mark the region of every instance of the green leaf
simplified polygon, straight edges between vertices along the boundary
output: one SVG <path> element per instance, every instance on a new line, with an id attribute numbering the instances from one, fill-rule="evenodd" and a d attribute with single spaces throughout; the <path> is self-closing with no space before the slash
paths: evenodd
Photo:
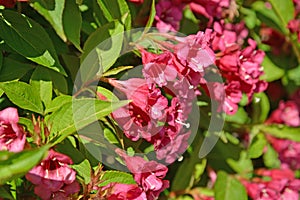
<path id="1" fill-rule="evenodd" d="M 51 77 L 52 83 L 53 83 L 53 87 L 56 89 L 60 92 L 64 94 L 68 94 L 68 83 L 66 77 L 61 74 L 56 72 L 52 70 L 49 70 L 48 72 Z"/>
<path id="2" fill-rule="evenodd" d="M 287 77 L 289 81 L 292 81 L 296 84 L 294 85 L 300 86 L 300 79 L 299 75 L 300 71 L 300 64 L 298 67 L 288 70 L 287 75 Z"/>
<path id="3" fill-rule="evenodd" d="M 120 144 L 119 141 L 116 136 L 110 129 L 106 128 L 104 130 L 104 135 L 105 139 L 107 139 L 109 143 L 114 144 Z"/>
<path id="4" fill-rule="evenodd" d="M 237 180 L 234 178 L 230 176 L 225 172 L 221 171 L 219 171 L 217 175 L 217 179 L 215 183 L 214 189 L 215 193 L 215 199 L 218 200 L 246 200 L 248 199 L 245 187 Z"/>
<path id="5" fill-rule="evenodd" d="M 247 177 L 252 174 L 253 168 L 252 161 L 248 158 L 247 157 L 247 153 L 244 151 L 243 150 L 240 154 L 240 157 L 238 161 L 236 161 L 232 159 L 231 158 L 227 159 L 227 162 L 233 170 L 241 175 L 247 176 Z"/>
<path id="6" fill-rule="evenodd" d="M 77 75 L 77 73 L 78 72 L 80 65 L 80 58 L 76 56 L 73 55 L 63 54 L 61 56 L 66 67 L 70 73 L 71 77 L 74 83 Z"/>
<path id="7" fill-rule="evenodd" d="M 66 95 L 63 95 L 59 96 L 53 99 L 50 104 L 46 107 L 45 113 L 47 114 L 48 113 L 53 112 L 57 110 L 62 106 L 67 103 L 73 102 L 72 101 L 72 96 Z"/>
<path id="8" fill-rule="evenodd" d="M 279 18 L 283 27 L 287 27 L 288 22 L 292 19 L 294 19 L 294 13 L 295 11 L 294 6 L 292 1 L 273 0 L 269 0 L 272 6 L 272 8 L 275 12 L 276 14 Z"/>
<path id="9" fill-rule="evenodd" d="M 33 73 L 30 80 L 30 83 L 35 91 L 39 94 L 40 94 L 40 98 L 46 107 L 49 105 L 52 100 L 52 82 L 51 77 L 48 70 L 44 68 L 40 67 L 37 67 Z"/>
<path id="10" fill-rule="evenodd" d="M 63 23 L 63 26 L 65 34 L 69 41 L 71 41 L 77 49 L 81 50 L 80 43 L 80 33 L 82 21 L 81 13 L 78 6 L 74 0 L 66 0 L 65 3 L 65 7 L 63 13 L 62 19 Z M 63 0 L 59 0 L 57 1 L 61 1 Z"/>
<path id="11" fill-rule="evenodd" d="M 285 73 L 284 70 L 279 67 L 266 55 L 264 58 L 262 65 L 265 73 L 261 76 L 261 79 L 267 81 L 267 82 L 271 82 L 279 79 L 283 77 L 284 73 Z"/>
<path id="12" fill-rule="evenodd" d="M 267 8 L 265 2 L 263 1 L 257 1 L 252 4 L 252 9 L 256 11 L 256 15 L 258 19 L 265 24 L 266 24 L 271 27 L 276 29 L 279 31 L 284 33 L 286 30 L 286 28 L 281 26 L 281 24 L 280 20 L 276 14 L 275 13 L 273 9 L 271 9 Z"/>
<path id="13" fill-rule="evenodd" d="M 262 92 L 260 93 L 258 93 L 254 94 L 253 100 L 252 103 L 252 123 L 262 123 L 267 119 L 270 109 L 270 103 L 268 98 L 266 94 Z"/>
<path id="14" fill-rule="evenodd" d="M 300 142 L 300 128 L 298 127 L 291 127 L 283 125 L 279 124 L 281 125 L 258 125 L 259 130 L 266 134 L 269 134 L 278 138 L 287 139 L 294 140 L 292 141 Z"/>
<path id="15" fill-rule="evenodd" d="M 34 127 L 33 123 L 30 119 L 22 117 L 19 117 L 19 121 L 18 123 L 26 127 L 29 132 L 32 133 L 34 132 Z"/>
<path id="16" fill-rule="evenodd" d="M 205 159 L 204 158 L 201 162 L 201 163 L 196 164 L 195 167 L 193 177 L 195 180 L 196 181 L 198 182 L 200 180 L 201 176 L 204 172 L 206 168 L 207 164 L 207 160 Z"/>
<path id="17" fill-rule="evenodd" d="M 109 114 L 113 111 L 127 104 L 129 101 L 109 102 L 93 99 L 77 99 L 63 105 L 57 110 L 50 115 L 47 119 L 48 123 L 51 124 L 51 131 L 54 133 L 59 133 L 59 139 L 56 140 L 56 143 L 58 143 L 77 130 L 81 129 L 95 121 Z"/>
<path id="18" fill-rule="evenodd" d="M 124 26 L 117 21 L 113 21 L 97 29 L 94 33 L 90 35 L 85 44 L 83 49 L 84 51 L 81 58 L 82 64 L 83 65 L 93 66 L 96 61 L 96 68 L 92 66 L 92 70 L 96 70 L 96 74 L 101 67 L 102 72 L 106 72 L 115 62 L 119 56 L 122 47 Z M 89 77 L 88 75 L 84 77 Z M 91 74 L 95 74 L 94 72 Z"/>
<path id="19" fill-rule="evenodd" d="M 9 82 L 7 83 L 0 83 L 0 88 L 4 91 L 7 96 L 13 103 L 21 108 L 35 112 L 41 114 L 43 114 L 43 106 L 41 101 L 40 96 L 34 89 L 35 88 L 26 83 L 22 82 Z"/>
<path id="20" fill-rule="evenodd" d="M 0 72 L 2 70 L 3 62 L 3 55 L 1 51 L 0 53 Z"/>
<path id="21" fill-rule="evenodd" d="M 155 4 L 155 0 L 152 0 L 150 13 L 146 26 L 148 28 L 152 27 L 156 13 Z"/>
<path id="22" fill-rule="evenodd" d="M 0 37 L 12 48 L 17 52 L 27 58 L 39 64 L 49 68 L 65 75 L 66 74 L 63 68 L 60 64 L 52 42 L 47 33 L 40 25 L 31 19 L 22 14 L 12 11 L 8 10 L 4 10 L 0 15 Z"/>
<path id="23" fill-rule="evenodd" d="M 197 134 L 194 140 L 198 142 L 192 144 L 196 145 L 195 146 L 190 154 L 191 154 L 190 157 L 186 158 L 184 158 L 176 173 L 171 186 L 171 190 L 174 191 L 179 190 L 183 190 L 189 188 L 191 185 L 191 181 L 193 177 L 195 170 L 195 166 L 198 164 L 203 162 L 202 159 L 199 158 L 199 151 L 202 144 L 200 141 L 201 134 Z"/>
<path id="24" fill-rule="evenodd" d="M 116 75 L 121 72 L 126 70 L 131 69 L 134 67 L 132 66 L 119 66 L 121 67 L 117 67 L 110 70 L 104 73 L 103 76 L 109 76 Z"/>
<path id="25" fill-rule="evenodd" d="M 86 159 L 80 163 L 76 165 L 72 165 L 71 167 L 75 170 L 76 170 L 77 174 L 83 178 L 86 185 L 90 183 L 91 181 L 91 166 L 88 160 Z"/>
<path id="26" fill-rule="evenodd" d="M 232 122 L 240 124 L 244 124 L 248 122 L 249 116 L 248 118 L 248 113 L 245 111 L 243 107 L 239 107 L 237 111 L 234 115 L 226 115 L 226 117 L 225 118 L 227 122 Z"/>
<path id="27" fill-rule="evenodd" d="M 97 92 L 101 94 L 102 95 L 108 99 L 106 100 L 113 101 L 117 101 L 119 100 L 117 96 L 113 95 L 115 94 L 113 93 L 109 90 L 100 86 L 97 87 Z"/>
<path id="28" fill-rule="evenodd" d="M 263 134 L 259 134 L 257 135 L 256 135 L 250 145 L 248 152 L 248 156 L 251 158 L 257 158 L 261 156 L 262 155 L 267 144 L 267 141 L 264 135 Z"/>
<path id="29" fill-rule="evenodd" d="M 40 1 L 36 1 L 31 4 L 32 7 L 45 18 L 49 22 L 56 32 L 64 42 L 65 40 L 66 42 L 66 38 L 63 27 L 63 23 L 62 17 L 65 5 L 65 0 L 55 0 L 54 7 L 53 9 L 48 9 L 48 8 L 43 6 L 43 5 Z"/>
<path id="30" fill-rule="evenodd" d="M 49 10 L 54 10 L 55 8 L 55 0 L 32 0 L 29 2 L 38 2 L 40 5 Z"/>
<path id="31" fill-rule="evenodd" d="M 199 28 L 199 24 L 200 20 L 196 18 L 195 14 L 193 12 L 188 5 L 183 11 L 183 19 L 181 21 L 180 28 L 180 32 L 186 34 L 194 34 L 198 32 Z"/>
<path id="32" fill-rule="evenodd" d="M 97 0 L 97 4 L 98 3 L 101 10 L 102 10 L 105 17 L 108 21 L 109 22 L 111 22 L 115 20 L 122 20 L 125 16 L 125 20 L 123 22 L 123 23 L 126 28 L 126 30 L 130 30 L 131 28 L 131 16 L 129 8 L 127 2 L 124 0 Z"/>
<path id="33" fill-rule="evenodd" d="M 272 168 L 279 168 L 280 166 L 280 160 L 278 158 L 278 154 L 273 147 L 269 144 L 267 144 L 267 149 L 263 156 L 264 164 L 267 166 L 265 167 Z"/>
<path id="34" fill-rule="evenodd" d="M 7 200 L 7 199 L 10 200 L 14 200 L 14 198 L 10 192 L 5 189 L 5 187 L 0 187 L 0 198 L 3 198 Z"/>
<path id="35" fill-rule="evenodd" d="M 134 180 L 132 175 L 131 174 L 119 171 L 105 171 L 104 175 L 101 178 L 101 183 L 98 185 L 101 187 L 105 186 L 111 183 L 131 184 L 136 184 L 135 180 Z"/>
<path id="36" fill-rule="evenodd" d="M 35 66 L 28 64 L 27 64 L 8 58 L 4 58 L 2 68 L 0 72 L 1 74 L 0 81 L 3 82 L 7 81 L 18 80 L 24 76 L 27 72 L 35 68 L 33 67 Z"/>
<path id="37" fill-rule="evenodd" d="M 43 146 L 43 147 L 36 149 L 25 150 L 21 152 L 12 154 L 8 153 L 5 159 L 1 161 L 0 168 L 0 185 L 12 180 L 13 180 L 24 175 L 31 169 L 39 163 L 45 156 L 49 148 L 49 146 Z"/>

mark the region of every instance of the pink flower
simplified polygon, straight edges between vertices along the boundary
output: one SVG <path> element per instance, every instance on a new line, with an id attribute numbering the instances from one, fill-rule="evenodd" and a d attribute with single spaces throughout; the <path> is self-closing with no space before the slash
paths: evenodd
<path id="1" fill-rule="evenodd" d="M 175 47 L 175 54 L 184 66 L 186 66 L 196 72 L 204 72 L 204 69 L 211 65 L 213 65 L 215 60 L 215 55 L 211 48 L 210 47 L 210 42 L 212 37 L 211 30 L 208 29 L 204 32 L 199 31 L 196 35 L 190 35 L 184 38 L 177 38 L 179 42 Z"/>
<path id="2" fill-rule="evenodd" d="M 26 179 L 33 183 L 35 185 L 35 193 L 39 196 L 44 200 L 50 199 L 57 195 L 59 196 L 64 195 L 66 197 L 71 194 L 78 192 L 80 189 L 79 185 L 75 179 L 76 172 L 70 168 L 69 164 L 72 164 L 72 160 L 67 156 L 63 154 L 54 151 L 54 150 L 50 149 L 47 158 L 45 159 L 38 165 L 29 171 L 26 175 Z"/>
<path id="3" fill-rule="evenodd" d="M 263 69 L 261 65 L 264 57 L 264 52 L 256 49 L 256 42 L 250 39 L 248 41 L 249 46 L 241 50 L 240 49 L 239 45 L 233 43 L 227 47 L 225 46 L 225 51 L 221 51 L 218 55 L 216 62 L 216 66 L 217 65 L 221 71 L 222 76 L 226 79 L 224 87 L 226 92 L 225 103 L 224 111 L 228 114 L 234 114 L 237 109 L 237 103 L 242 99 L 242 93 L 245 93 L 248 97 L 248 101 L 250 102 L 254 93 L 261 92 L 266 90 L 268 84 L 264 81 L 260 80 L 260 76 L 263 75 Z"/>
<path id="4" fill-rule="evenodd" d="M 156 126 L 158 120 L 164 121 L 165 117 L 164 109 L 168 106 L 168 102 L 166 98 L 162 95 L 160 90 L 153 85 L 149 87 L 145 79 L 132 78 L 126 81 L 122 81 L 110 80 L 110 83 L 125 94 L 128 100 L 129 99 L 133 101 L 126 106 L 125 106 L 113 112 L 112 115 L 114 118 L 123 129 L 126 136 L 134 141 L 138 140 L 141 137 L 149 141 L 152 135 L 157 133 L 160 128 Z"/>
<path id="5" fill-rule="evenodd" d="M 160 0 L 156 5 L 156 14 L 155 18 L 156 22 L 155 25 L 160 32 L 177 31 L 179 30 L 180 22 L 180 21 L 182 17 L 183 5 L 176 1 L 166 0 Z"/>
<path id="6" fill-rule="evenodd" d="M 138 4 L 141 4 L 145 1 L 143 0 L 127 0 L 130 2 Z"/>
<path id="7" fill-rule="evenodd" d="M 295 127 L 300 126 L 300 115 L 297 104 L 293 101 L 289 101 L 285 102 L 281 101 L 279 105 L 279 108 L 274 111 L 273 111 L 271 115 L 267 121 L 267 123 L 271 123 L 284 124 Z"/>
<path id="8" fill-rule="evenodd" d="M 143 74 L 146 79 L 148 83 L 148 84 L 155 83 L 160 87 L 167 85 L 168 80 L 169 81 L 173 81 L 177 76 L 177 72 L 175 66 L 173 65 L 172 58 L 173 60 L 171 53 L 169 52 L 168 51 L 158 55 L 156 54 L 150 53 L 144 50 L 142 50 L 143 71 Z"/>
<path id="9" fill-rule="evenodd" d="M 169 181 L 163 179 L 166 175 L 168 168 L 165 166 L 161 164 L 154 161 L 145 161 L 143 158 L 135 156 L 136 157 L 131 157 L 125 154 L 122 150 L 118 149 L 115 151 L 120 155 L 122 156 L 125 161 L 127 168 L 133 173 L 134 177 L 134 178 L 137 183 L 143 190 L 146 194 L 147 198 L 147 200 L 153 200 L 157 199 L 157 198 L 162 191 L 169 187 Z"/>
<path id="10" fill-rule="evenodd" d="M 224 8 L 229 8 L 230 6 L 230 0 L 191 0 L 193 1 L 189 4 L 192 11 L 202 15 L 209 19 L 208 25 L 210 26 L 212 23 L 214 18 L 221 18 L 223 13 Z"/>
<path id="11" fill-rule="evenodd" d="M 273 137 L 269 135 L 267 138 L 270 143 L 273 147 L 278 153 L 282 166 L 287 166 L 292 169 L 295 170 L 296 170 L 300 169 L 300 142 L 297 142 L 285 139 L 281 139 Z"/>
<path id="12" fill-rule="evenodd" d="M 294 20 L 290 20 L 288 24 L 288 27 L 291 32 L 292 33 L 296 33 L 298 38 L 298 42 L 300 42 L 300 19 L 292 19 Z"/>
<path id="13" fill-rule="evenodd" d="M 26 135 L 23 129 L 20 125 L 18 125 L 19 118 L 18 113 L 16 108 L 9 107 L 1 111 L 0 112 L 0 150 L 6 150 L 14 152 L 18 152 L 23 151 L 26 140 Z"/>
<path id="14" fill-rule="evenodd" d="M 299 193 L 300 179 L 295 179 L 294 174 L 291 170 L 287 169 L 272 169 L 274 170 L 259 169 L 256 174 L 260 176 L 267 177 L 272 180 L 267 181 L 263 179 L 259 178 L 253 178 L 252 181 L 242 181 L 246 188 L 249 196 L 254 200 L 274 200 L 283 199 L 294 200 L 298 200 L 299 196 L 298 191 Z"/>
<path id="15" fill-rule="evenodd" d="M 138 185 L 132 184 L 126 184 L 114 183 L 116 184 L 111 184 L 110 189 L 109 195 L 107 196 L 107 200 L 146 200 L 147 198 L 145 193 Z"/>

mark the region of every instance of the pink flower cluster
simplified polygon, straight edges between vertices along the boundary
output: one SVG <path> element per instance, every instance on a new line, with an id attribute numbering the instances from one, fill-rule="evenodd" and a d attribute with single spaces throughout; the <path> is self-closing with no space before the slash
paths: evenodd
<path id="1" fill-rule="evenodd" d="M 121 149 L 116 151 L 121 155 L 124 160 L 127 167 L 133 175 L 135 180 L 138 184 L 129 185 L 116 183 L 111 185 L 111 194 L 106 198 L 109 200 L 121 200 L 125 199 L 130 200 L 153 200 L 157 199 L 160 193 L 165 189 L 169 187 L 169 181 L 163 179 L 166 175 L 168 168 L 165 166 L 154 161 L 146 161 L 142 158 L 137 156 L 133 157 L 126 155 Z"/>
<path id="2" fill-rule="evenodd" d="M 270 170 L 264 169 L 259 169 L 256 173 L 257 177 L 253 178 L 251 181 L 247 181 L 243 180 L 242 182 L 246 188 L 248 194 L 251 199 L 256 200 L 276 200 L 280 199 L 295 200 L 299 200 L 299 192 L 300 180 L 295 178 L 293 171 L 286 169 L 274 169 Z"/>
<path id="3" fill-rule="evenodd" d="M 273 123 L 278 124 L 283 124 L 294 127 L 300 127 L 300 90 L 296 91 L 291 100 L 285 102 L 281 101 L 279 105 L 279 108 L 273 111 L 266 123 L 271 124 Z M 275 138 L 275 137 L 268 135 L 268 140 L 273 147 L 278 153 L 282 166 L 288 167 L 291 169 L 296 170 L 300 169 L 300 142 L 296 142 L 291 140 Z"/>
<path id="4" fill-rule="evenodd" d="M 26 174 L 26 179 L 36 185 L 34 189 L 35 194 L 39 196 L 41 199 L 45 200 L 56 199 L 56 200 L 68 198 L 69 195 L 80 191 L 80 185 L 75 179 L 76 172 L 72 169 L 71 169 L 69 165 L 72 164 L 72 160 L 67 156 L 63 154 L 56 152 L 52 149 L 48 151 L 48 155 L 40 164 L 36 166 L 32 169 Z"/>
<path id="5" fill-rule="evenodd" d="M 75 181 L 75 176 L 76 172 L 67 165 L 72 164 L 72 160 L 67 156 L 57 152 L 53 150 L 49 150 L 47 158 L 43 160 L 40 164 L 36 166 L 32 169 L 26 174 L 26 178 L 31 182 L 36 185 L 34 190 L 36 194 L 44 200 L 53 199 L 66 199 L 69 195 L 79 191 L 81 186 Z M 17 109 L 10 107 L 0 111 L 0 150 L 7 150 L 13 152 L 19 152 L 23 150 L 25 146 L 26 140 L 26 135 L 24 129 L 18 124 L 19 120 Z"/>
<path id="6" fill-rule="evenodd" d="M 208 19 L 208 27 L 211 26 L 215 18 L 220 19 L 228 14 L 232 17 L 236 11 L 235 10 L 236 8 L 231 5 L 235 5 L 235 2 L 230 0 L 177 0 L 173 1 L 169 0 L 161 0 L 156 4 L 156 9 L 155 24 L 158 30 L 162 32 L 174 31 L 178 31 L 180 27 L 180 22 L 182 18 L 183 8 L 188 5 L 193 12 L 203 16 Z"/>
<path id="7" fill-rule="evenodd" d="M 214 23 L 215 31 L 208 29 L 204 32 L 199 31 L 196 35 L 190 35 L 186 37 L 178 37 L 167 34 L 162 34 L 172 40 L 172 42 L 164 42 L 158 43 L 163 51 L 159 54 L 151 53 L 140 47 L 142 58 L 143 67 L 142 72 L 144 78 L 132 78 L 124 81 L 111 79 L 108 82 L 112 85 L 128 99 L 133 100 L 128 105 L 117 110 L 112 113 L 113 118 L 117 121 L 127 137 L 134 141 L 136 141 L 142 138 L 154 145 L 155 151 L 158 159 L 171 163 L 175 161 L 181 153 L 185 151 L 188 145 L 188 139 L 190 135 L 188 117 L 192 109 L 192 102 L 200 93 L 197 87 L 201 86 L 207 91 L 209 87 L 213 88 L 208 95 L 219 102 L 219 111 L 224 111 L 228 114 L 234 114 L 238 108 L 238 104 L 242 98 L 243 93 L 247 95 L 250 102 L 254 93 L 264 91 L 268 84 L 264 81 L 260 80 L 263 70 L 261 65 L 264 55 L 262 51 L 256 49 L 256 43 L 250 39 L 248 40 L 249 46 L 242 48 L 243 41 L 248 33 L 245 29 L 243 22 L 235 25 L 222 23 Z M 213 65 L 218 65 L 220 75 L 226 82 L 210 82 L 205 78 L 206 70 L 210 69 Z"/>
<path id="8" fill-rule="evenodd" d="M 263 69 L 261 65 L 264 57 L 264 52 L 260 50 L 256 50 L 256 43 L 254 40 L 248 39 L 249 46 L 243 49 L 241 46 L 243 39 L 248 35 L 243 23 L 234 25 L 231 24 L 227 25 L 216 22 L 214 24 L 215 36 L 212 44 L 212 48 L 216 53 L 216 64 L 219 68 L 223 77 L 225 78 L 225 83 L 224 87 L 226 93 L 225 98 L 225 102 L 223 105 L 223 110 L 228 114 L 234 114 L 237 110 L 238 106 L 236 104 L 240 102 L 243 93 L 247 95 L 249 102 L 252 98 L 253 94 L 264 91 L 267 87 L 267 82 L 260 80 L 260 77 L 263 73 Z"/>
<path id="9" fill-rule="evenodd" d="M 18 112 L 16 108 L 12 108 L 10 107 L 0 111 L 0 150 L 7 150 L 13 152 L 19 152 L 23 150 L 25 145 L 26 139 L 26 135 L 23 128 L 18 124 L 19 120 Z"/>

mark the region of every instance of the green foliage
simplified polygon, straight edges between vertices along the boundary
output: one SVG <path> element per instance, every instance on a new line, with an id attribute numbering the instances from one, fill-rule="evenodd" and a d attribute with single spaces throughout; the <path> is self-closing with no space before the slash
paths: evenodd
<path id="1" fill-rule="evenodd" d="M 95 121 L 109 114 L 113 111 L 127 104 L 129 101 L 109 102 L 92 99 L 73 99 L 73 102 L 68 102 L 64 104 L 57 110 L 52 113 L 47 119 L 47 123 L 51 125 L 51 129 L 52 133 L 59 135 L 55 143 L 59 143 L 67 137 L 76 131 L 81 129 Z"/>
<path id="2" fill-rule="evenodd" d="M 115 183 L 130 184 L 136 184 L 135 180 L 134 180 L 132 175 L 128 173 L 117 171 L 106 171 L 103 176 L 102 176 L 100 180 L 102 182 L 98 185 L 101 186 L 105 186 L 111 183 Z"/>
<path id="3" fill-rule="evenodd" d="M 91 182 L 91 171 L 92 169 L 90 164 L 88 160 L 86 159 L 80 163 L 76 165 L 72 165 L 72 168 L 76 170 L 79 176 L 83 178 L 85 184 L 87 184 Z"/>
<path id="4" fill-rule="evenodd" d="M 63 68 L 60 64 L 58 58 L 51 40 L 44 29 L 37 23 L 24 15 L 19 14 L 19 13 L 7 10 L 4 10 L 0 15 L 0 37 L 13 49 L 20 54 L 38 64 L 39 64 L 66 75 L 66 74 Z"/>
<path id="5" fill-rule="evenodd" d="M 215 195 L 215 199 L 218 200 L 248 200 L 246 191 L 244 187 L 238 180 L 233 177 L 229 175 L 225 172 L 223 171 L 219 171 L 217 175 L 217 179 L 214 187 Z"/>
<path id="6" fill-rule="evenodd" d="M 0 152 L 0 158 L 1 162 L 0 167 L 0 185 L 2 185 L 8 181 L 14 180 L 15 179 L 24 175 L 32 168 L 40 162 L 45 156 L 48 150 L 49 146 L 43 146 L 43 147 L 35 149 L 29 150 L 25 150 L 21 152 L 17 153 L 13 153 L 7 152 L 4 151 Z"/>
<path id="7" fill-rule="evenodd" d="M 34 87 L 26 83 L 22 82 L 9 82 L 5 83 L 0 83 L 0 87 L 8 97 L 13 103 L 21 108 L 41 114 L 43 114 L 43 107 L 42 102 L 40 96 L 40 94 L 35 91 Z"/>

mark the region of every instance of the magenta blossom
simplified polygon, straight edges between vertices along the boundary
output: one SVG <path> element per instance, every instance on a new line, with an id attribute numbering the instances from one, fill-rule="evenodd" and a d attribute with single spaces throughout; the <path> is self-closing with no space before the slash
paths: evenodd
<path id="1" fill-rule="evenodd" d="M 269 135 L 268 136 L 267 138 L 270 143 L 277 152 L 279 156 L 282 166 L 287 166 L 292 169 L 295 170 L 296 170 L 300 169 L 300 142 L 296 142 L 291 140 L 283 139 L 276 138 Z"/>
<path id="2" fill-rule="evenodd" d="M 271 115 L 267 121 L 267 123 L 271 123 L 284 124 L 295 127 L 300 126 L 300 115 L 297 104 L 293 101 L 289 101 L 285 102 L 281 101 L 279 104 L 279 108 L 274 111 L 273 111 Z"/>
<path id="3" fill-rule="evenodd" d="M 155 83 L 160 87 L 167 85 L 168 80 L 169 81 L 173 81 L 177 76 L 177 72 L 175 66 L 173 65 L 171 52 L 168 51 L 158 55 L 142 50 L 143 71 L 143 74 L 146 79 L 147 83 L 150 84 Z"/>
<path id="4" fill-rule="evenodd" d="M 179 42 L 175 47 L 175 54 L 184 66 L 187 66 L 196 72 L 204 72 L 204 69 L 213 64 L 214 64 L 215 59 L 215 55 L 211 48 L 210 49 L 210 44 L 212 37 L 211 30 L 208 29 L 204 32 L 199 31 L 196 35 L 190 35 L 184 38 L 176 38 L 180 41 Z"/>
<path id="5" fill-rule="evenodd" d="M 113 112 L 112 115 L 114 118 L 122 128 L 126 136 L 134 141 L 138 140 L 139 138 L 143 138 L 149 141 L 152 135 L 157 133 L 160 128 L 156 126 L 158 120 L 165 121 L 165 109 L 168 105 L 167 99 L 162 95 L 160 90 L 153 85 L 149 87 L 148 83 L 143 79 L 133 78 L 126 81 L 122 81 L 110 80 L 110 83 L 114 86 L 120 91 L 124 93 L 128 99 L 132 100 L 132 102 L 125 106 Z"/>
<path id="6" fill-rule="evenodd" d="M 180 2 L 168 0 L 160 0 L 156 5 L 156 14 L 155 19 L 156 21 L 155 25 L 160 32 L 177 31 L 179 30 L 180 22 L 182 15 L 184 4 L 181 4 Z"/>
<path id="7" fill-rule="evenodd" d="M 0 150 L 6 150 L 14 152 L 18 152 L 23 151 L 26 140 L 26 135 L 23 129 L 20 125 L 18 125 L 19 118 L 18 113 L 16 108 L 9 107 L 1 111 L 0 112 Z"/>
<path id="8" fill-rule="evenodd" d="M 230 0 L 192 0 L 190 4 L 189 5 L 193 12 L 200 14 L 204 16 L 209 19 L 208 25 L 210 26 L 212 23 L 214 18 L 221 18 L 223 14 L 224 9 L 228 9 L 230 6 Z"/>
<path id="9" fill-rule="evenodd" d="M 248 195 L 254 200 L 276 200 L 281 199 L 294 200 L 298 200 L 299 196 L 298 191 L 299 193 L 300 179 L 295 179 L 294 174 L 291 170 L 287 169 L 272 169 L 274 170 L 259 169 L 256 174 L 260 176 L 267 177 L 272 180 L 267 181 L 263 179 L 259 178 L 255 178 L 250 181 L 242 181 L 245 186 L 247 190 Z"/>
<path id="10" fill-rule="evenodd" d="M 134 177 L 134 178 L 137 183 L 143 190 L 146 194 L 147 198 L 147 200 L 155 200 L 163 190 L 169 187 L 169 181 L 163 179 L 166 175 L 168 168 L 165 166 L 155 161 L 145 161 L 143 158 L 135 156 L 136 157 L 131 157 L 125 154 L 122 150 L 118 149 L 116 151 L 125 161 L 127 168 L 133 173 Z"/>
<path id="11" fill-rule="evenodd" d="M 138 185 L 134 184 L 126 184 L 114 183 L 109 186 L 109 193 L 106 199 L 109 200 L 146 200 L 147 198 L 145 193 Z"/>
<path id="12" fill-rule="evenodd" d="M 79 191 L 81 186 L 76 182 L 75 178 L 76 172 L 72 169 L 71 169 L 69 165 L 72 164 L 72 160 L 67 156 L 63 154 L 54 151 L 54 150 L 50 149 L 47 158 L 45 159 L 38 165 L 29 171 L 26 175 L 26 179 L 36 185 L 34 190 L 36 194 L 44 200 L 52 199 L 56 196 L 64 195 L 65 198 L 70 195 Z"/>

